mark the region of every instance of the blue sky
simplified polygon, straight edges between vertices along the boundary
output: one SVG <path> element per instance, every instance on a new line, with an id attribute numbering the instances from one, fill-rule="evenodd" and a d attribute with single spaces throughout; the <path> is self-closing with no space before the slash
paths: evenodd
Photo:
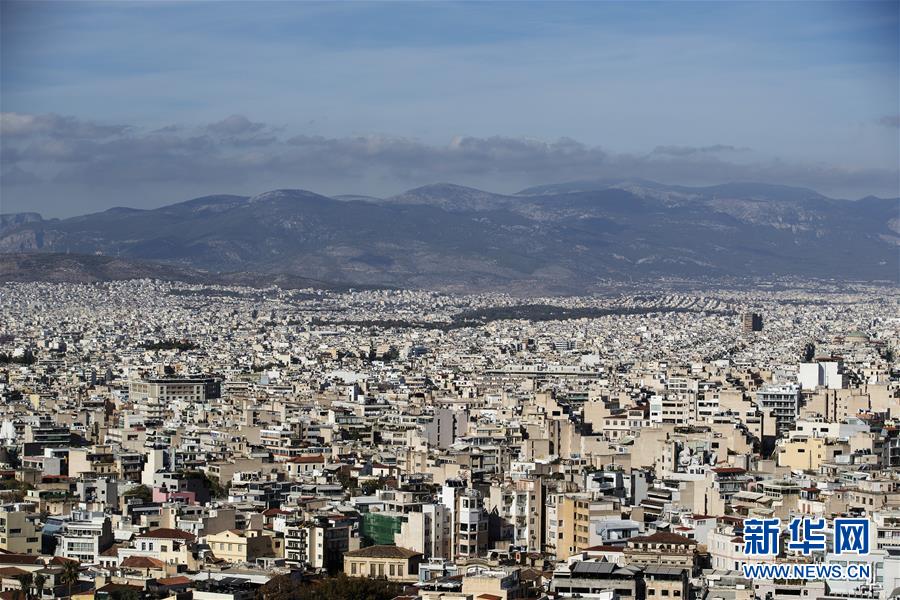
<path id="1" fill-rule="evenodd" d="M 3 110 L 2 211 L 30 208 L 64 216 L 115 205 L 154 206 L 212 192 L 254 193 L 278 187 L 300 187 L 328 193 L 392 194 L 423 183 L 450 181 L 508 193 L 533 184 L 591 177 L 638 176 L 681 184 L 710 184 L 736 179 L 803 185 L 844 197 L 897 194 L 900 4 L 863 2 L 401 3 L 155 3 L 3 2 L 0 106 Z"/>

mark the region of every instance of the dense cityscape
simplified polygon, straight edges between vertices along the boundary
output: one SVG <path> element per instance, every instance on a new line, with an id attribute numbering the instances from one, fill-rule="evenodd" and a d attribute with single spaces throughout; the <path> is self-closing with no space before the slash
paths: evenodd
<path id="1" fill-rule="evenodd" d="M 200 1 L 0 0 L 0 600 L 900 600 L 900 0 L 725 1 L 691 0 L 206 0 Z"/>
<path id="2" fill-rule="evenodd" d="M 92 284 L 7 283 L 0 287 L 1 501 L 0 514 L 0 597 L 235 599 L 309 597 L 400 597 L 427 600 L 504 600 L 516 598 L 589 598 L 601 600 L 889 599 L 900 595 L 900 300 L 893 286 L 792 280 L 738 287 L 659 282 L 639 290 L 610 284 L 607 293 L 590 296 L 529 298 L 383 289 L 291 289 L 206 286 L 146 279 Z M 872 567 L 868 581 L 745 578 L 745 518 L 790 520 L 800 516 L 824 519 L 829 541 L 837 518 L 864 517 L 872 522 L 870 554 L 851 557 Z M 835 560 L 831 546 L 811 553 L 792 549 L 785 532 L 772 560 L 812 564 Z M 378 589 L 341 588 L 362 581 Z"/>

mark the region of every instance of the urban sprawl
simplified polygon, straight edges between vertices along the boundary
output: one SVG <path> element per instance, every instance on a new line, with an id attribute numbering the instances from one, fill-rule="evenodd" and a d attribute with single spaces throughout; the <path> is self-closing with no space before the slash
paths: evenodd
<path id="1" fill-rule="evenodd" d="M 0 292 L 0 598 L 159 598 L 214 600 L 291 597 L 289 591 L 338 589 L 355 580 L 410 600 L 491 600 L 561 598 L 608 600 L 883 600 L 900 597 L 900 302 L 895 286 L 793 281 L 738 288 L 658 284 L 653 292 L 613 287 L 595 296 L 534 298 L 373 289 L 258 289 L 137 280 L 96 284 L 5 283 Z M 868 565 L 872 576 L 864 581 L 746 578 L 741 568 L 746 563 Z M 855 518 L 869 521 L 868 554 L 834 554 L 834 520 Z M 780 520 L 783 526 L 773 555 L 750 557 L 745 552 L 745 520 Z M 807 553 L 789 544 L 789 522 L 799 517 L 825 522 L 818 535 L 829 543 Z"/>

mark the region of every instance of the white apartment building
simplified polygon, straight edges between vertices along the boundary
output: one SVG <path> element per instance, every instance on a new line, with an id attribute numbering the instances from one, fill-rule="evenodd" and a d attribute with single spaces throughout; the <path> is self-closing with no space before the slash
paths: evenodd
<path id="1" fill-rule="evenodd" d="M 110 518 L 102 513 L 73 513 L 74 520 L 66 522 L 62 530 L 57 536 L 56 556 L 78 560 L 84 563 L 97 563 L 101 553 L 110 547 L 114 541 Z"/>
<path id="2" fill-rule="evenodd" d="M 775 423 L 777 435 L 792 429 L 800 410 L 800 387 L 795 384 L 785 384 L 783 385 L 768 385 L 761 388 L 757 391 L 757 403 L 762 410 L 770 410 Z"/>

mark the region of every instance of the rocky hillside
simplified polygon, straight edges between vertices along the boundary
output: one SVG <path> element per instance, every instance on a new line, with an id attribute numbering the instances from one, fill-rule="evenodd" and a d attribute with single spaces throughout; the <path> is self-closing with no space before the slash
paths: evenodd
<path id="1" fill-rule="evenodd" d="M 806 189 L 756 184 L 732 184 L 702 188 L 664 185 L 645 181 L 604 181 L 541 186 L 508 196 L 447 184 L 421 187 L 391 198 L 349 197 L 331 198 L 303 190 L 277 190 L 251 197 L 222 195 L 199 198 L 151 210 L 120 208 L 62 220 L 44 220 L 36 215 L 4 215 L 0 232 L 0 253 L 57 252 L 145 260 L 207 271 L 294 275 L 319 281 L 451 289 L 536 289 L 561 292 L 584 291 L 600 278 L 635 279 L 665 275 L 693 277 L 796 276 L 897 281 L 900 270 L 898 199 L 835 200 Z"/>

